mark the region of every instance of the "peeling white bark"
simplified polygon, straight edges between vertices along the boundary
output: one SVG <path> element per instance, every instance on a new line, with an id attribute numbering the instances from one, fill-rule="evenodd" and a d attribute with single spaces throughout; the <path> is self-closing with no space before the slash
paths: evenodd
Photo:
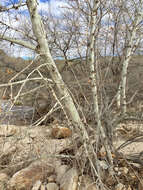
<path id="1" fill-rule="evenodd" d="M 29 49 L 34 50 L 35 50 L 36 46 L 33 45 L 29 43 L 22 40 L 20 40 L 12 38 L 6 36 L 0 35 L 0 39 L 8 41 L 12 43 L 14 43 L 22 46 Z"/>

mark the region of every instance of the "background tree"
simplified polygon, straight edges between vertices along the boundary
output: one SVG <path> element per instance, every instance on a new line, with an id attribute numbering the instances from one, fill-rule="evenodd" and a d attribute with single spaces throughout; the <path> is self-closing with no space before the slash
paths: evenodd
<path id="1" fill-rule="evenodd" d="M 125 43 L 123 51 L 122 66 L 121 78 L 121 82 L 119 88 L 118 94 L 120 97 L 122 113 L 126 113 L 127 109 L 126 104 L 126 89 L 127 73 L 128 65 L 131 58 L 131 57 L 135 51 L 137 47 L 138 46 L 141 39 L 141 36 L 138 35 L 137 32 L 139 29 L 141 22 L 143 18 L 143 16 L 142 7 L 140 10 L 140 5 L 141 7 L 143 2 L 141 1 L 139 5 L 138 5 L 139 7 L 135 6 L 134 9 L 134 15 L 132 15 L 132 19 L 130 14 L 129 11 L 128 11 L 123 14 L 123 18 L 126 24 L 126 36 Z M 131 23 L 128 24 L 129 20 L 127 19 L 131 18 Z M 125 9 L 127 9 L 126 6 Z M 131 5 L 132 7 L 132 2 Z M 136 3 L 135 4 L 136 6 Z"/>

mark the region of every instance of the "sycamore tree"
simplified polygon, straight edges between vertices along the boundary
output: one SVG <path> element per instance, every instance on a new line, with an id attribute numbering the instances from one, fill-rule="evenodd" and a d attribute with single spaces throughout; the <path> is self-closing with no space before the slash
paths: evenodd
<path id="1" fill-rule="evenodd" d="M 51 78 L 51 80 L 43 78 L 44 81 L 47 82 L 47 85 L 53 84 L 53 89 L 58 101 L 58 102 L 63 109 L 68 119 L 71 123 L 73 127 L 80 129 L 80 137 L 82 137 L 85 153 L 90 163 L 93 168 L 94 172 L 99 178 L 100 183 L 103 185 L 102 180 L 100 174 L 100 168 L 97 157 L 97 151 L 93 149 L 93 145 L 90 142 L 89 135 L 88 137 L 87 129 L 80 116 L 69 91 L 61 76 L 53 59 L 50 52 L 48 43 L 47 39 L 47 35 L 40 15 L 38 12 L 38 4 L 36 0 L 28 0 L 23 4 L 21 0 L 17 5 L 13 5 L 8 7 L 2 7 L 1 11 L 6 11 L 11 9 L 17 9 L 21 6 L 27 6 L 29 12 L 31 23 L 32 33 L 30 32 L 27 33 L 27 37 L 30 36 L 33 43 L 27 40 L 23 40 L 15 38 L 9 37 L 6 32 L 0 34 L 0 39 L 5 40 L 11 43 L 19 45 L 32 50 L 37 53 L 40 58 L 43 62 L 42 67 L 48 68 Z M 103 145 L 108 155 L 109 164 L 113 164 L 109 143 L 104 130 L 101 124 L 98 107 L 97 89 L 96 85 L 95 64 L 94 66 L 95 57 L 94 59 L 95 28 L 95 24 L 97 27 L 97 12 L 100 7 L 101 3 L 93 0 L 88 2 L 88 6 L 90 5 L 90 12 L 88 13 L 89 21 L 88 26 L 89 24 L 89 42 L 90 50 L 89 54 L 91 55 L 89 65 L 90 71 L 90 75 L 93 97 L 94 107 L 98 125 L 98 130 L 101 135 L 101 139 L 103 138 L 105 142 Z M 94 158 L 90 155 L 89 151 L 93 150 Z M 94 163 L 94 159 L 96 159 L 97 163 Z M 99 133 L 95 136 L 99 137 Z M 38 69 L 35 71 L 39 71 Z"/>
<path id="2" fill-rule="evenodd" d="M 0 32 L 0 39 L 29 49 L 36 53 L 40 59 L 42 64 L 32 72 L 37 72 L 41 77 L 46 85 L 52 86 L 52 89 L 58 103 L 65 113 L 68 122 L 70 122 L 74 129 L 79 129 L 79 135 L 82 139 L 84 151 L 95 174 L 98 178 L 102 189 L 104 189 L 104 185 L 102 181 L 101 169 L 97 155 L 101 145 L 105 148 L 107 155 L 109 165 L 113 166 L 113 160 L 111 152 L 113 147 L 109 137 L 112 133 L 112 122 L 109 118 L 106 121 L 105 116 L 109 114 L 110 109 L 113 102 L 106 102 L 106 88 L 103 88 L 103 78 L 105 81 L 110 66 L 114 68 L 114 60 L 115 56 L 121 57 L 119 73 L 120 77 L 119 85 L 117 95 L 118 105 L 121 105 L 122 111 L 124 114 L 126 111 L 126 92 L 127 68 L 132 55 L 139 43 L 141 38 L 141 34 L 139 29 L 142 22 L 142 8 L 141 10 L 142 1 L 134 2 L 132 0 L 127 2 L 123 0 L 119 2 L 110 0 L 108 4 L 107 1 L 91 0 L 74 0 L 68 1 L 66 9 L 70 12 L 64 14 L 60 24 L 59 21 L 48 16 L 42 18 L 38 11 L 38 5 L 37 0 L 27 0 L 26 2 L 20 1 L 16 4 L 0 7 L 0 11 L 3 12 L 14 10 L 24 7 L 28 12 L 30 19 L 27 23 L 25 21 L 25 28 L 15 28 L 7 24 L 3 21 L 0 23 L 3 27 Z M 63 80 L 63 79 L 52 56 L 56 51 L 64 56 L 64 58 L 68 64 L 68 56 L 73 50 L 81 56 L 86 56 L 88 71 L 89 71 L 88 84 L 90 86 L 92 97 L 90 104 L 93 105 L 93 116 L 96 123 L 93 124 L 92 132 L 94 137 L 94 142 L 96 139 L 96 146 L 94 146 L 89 137 L 88 130 L 88 123 L 84 123 L 79 111 L 76 106 L 76 101 Z M 105 56 L 109 56 L 110 58 L 106 66 L 107 68 L 104 77 L 100 75 L 100 69 L 101 57 Z M 39 68 L 47 69 L 50 74 L 51 79 L 42 76 Z M 17 36 L 11 37 L 7 31 L 14 31 L 20 34 Z M 112 167 L 108 167 L 110 174 L 113 175 L 113 169 Z M 134 10 L 130 8 L 134 6 Z M 19 20 L 21 18 L 15 17 Z M 62 29 L 59 27 L 64 26 Z M 27 76 L 30 77 L 31 73 Z"/>
<path id="3" fill-rule="evenodd" d="M 135 0 L 123 5 L 125 6 L 121 8 L 122 13 L 123 25 L 125 33 L 125 37 L 124 44 L 122 60 L 121 59 L 122 66 L 121 75 L 121 79 L 118 90 L 117 97 L 117 103 L 118 107 L 121 106 L 122 115 L 123 114 L 125 114 L 127 110 L 126 90 L 127 76 L 127 72 L 129 63 L 132 57 L 132 56 L 139 45 L 140 42 L 142 38 L 141 29 L 143 17 L 143 6 L 142 8 L 143 1 L 136 2 Z"/>
<path id="4" fill-rule="evenodd" d="M 73 125 L 76 125 L 82 129 L 85 135 L 85 130 L 83 130 L 84 126 L 78 113 L 72 99 L 66 86 L 62 79 L 62 78 L 50 53 L 49 48 L 46 37 L 46 34 L 42 20 L 38 12 L 38 5 L 36 0 L 27 0 L 26 3 L 22 3 L 22 1 L 18 2 L 20 3 L 16 5 L 12 5 L 9 7 L 2 7 L 1 11 L 6 11 L 12 9 L 18 9 L 18 7 L 26 5 L 28 9 L 30 15 L 34 37 L 33 36 L 35 43 L 36 41 L 36 45 L 33 44 L 28 41 L 23 41 L 15 38 L 11 38 L 11 37 L 5 35 L 6 33 L 0 35 L 0 39 L 8 41 L 12 43 L 14 43 L 30 49 L 36 52 L 44 62 L 50 73 L 52 80 L 55 85 L 55 90 L 58 97 L 63 106 L 66 111 L 67 116 L 69 117 L 72 122 Z M 87 133 L 86 136 L 87 138 Z"/>

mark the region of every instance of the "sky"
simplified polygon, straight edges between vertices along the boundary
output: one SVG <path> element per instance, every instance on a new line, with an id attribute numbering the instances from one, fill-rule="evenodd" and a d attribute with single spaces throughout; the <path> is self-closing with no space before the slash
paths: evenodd
<path id="1" fill-rule="evenodd" d="M 56 14 L 60 14 L 60 7 L 64 5 L 65 4 L 64 0 L 38 0 L 39 5 L 38 6 L 39 10 L 41 9 L 43 11 L 47 11 L 47 8 L 50 6 L 52 12 Z M 0 0 L 0 5 L 7 6 L 9 6 L 13 4 L 16 4 L 20 1 L 18 0 Z M 22 1 L 25 2 L 25 0 Z"/>
<path id="2" fill-rule="evenodd" d="M 18 3 L 20 1 L 18 0 L 1 0 L 1 3 L 4 5 L 9 5 L 13 3 Z M 53 0 L 40 0 L 40 2 L 47 3 L 45 2 L 51 1 Z M 22 1 L 25 2 L 25 0 Z"/>
<path id="3" fill-rule="evenodd" d="M 65 1 L 66 0 L 38 0 L 39 5 L 38 6 L 39 13 L 43 15 L 48 13 L 47 12 L 50 10 L 52 14 L 53 15 L 58 18 L 60 18 L 62 11 L 65 11 L 60 7 L 63 7 L 67 5 Z M 21 7 L 19 11 L 18 9 L 18 17 L 17 15 L 17 11 L 13 10 L 12 9 L 11 14 L 5 13 L 4 12 L 2 18 L 0 15 L 0 21 L 3 17 L 3 21 L 7 23 L 15 28 L 19 29 L 20 25 L 22 28 L 22 24 L 28 20 L 28 11 L 26 5 L 25 7 Z M 18 46 L 9 46 L 9 48 L 7 48 L 7 44 L 6 42 L 2 42 L 2 43 L 0 46 L 1 49 L 1 46 L 6 49 L 8 53 L 17 57 L 29 57 L 33 56 L 32 52 L 25 48 Z M 18 0 L 0 0 L 0 3 L 4 5 L 9 5 L 12 3 L 17 3 L 20 1 Z M 18 34 L 13 31 L 9 34 L 9 37 L 15 38 L 19 37 L 16 35 Z M 104 17 L 104 22 L 107 22 L 110 15 L 108 14 L 107 13 Z M 72 49 L 72 55 L 74 54 Z M 25 0 L 22 1 L 25 2 Z"/>
<path id="4" fill-rule="evenodd" d="M 2 21 L 8 24 L 13 27 L 18 28 L 21 24 L 23 22 L 28 19 L 27 18 L 28 14 L 27 8 L 26 6 L 21 8 L 18 11 L 19 14 L 17 16 L 17 12 L 14 10 L 10 11 L 9 13 L 5 12 L 4 11 L 1 15 L 0 13 L 0 21 Z M 47 15 L 47 11 L 49 10 L 49 7 L 53 15 L 59 17 L 61 13 L 61 7 L 66 4 L 65 3 L 64 0 L 38 0 L 39 6 L 38 4 L 39 13 L 43 14 L 42 15 L 46 13 Z M 8 53 L 13 55 L 17 57 L 30 56 L 31 52 L 28 50 L 24 48 L 20 48 L 18 45 L 17 47 L 9 46 L 9 48 Z M 0 0 L 0 5 L 5 6 L 9 6 L 13 4 L 15 4 L 19 2 L 19 0 Z M 0 45 L 0 49 L 2 47 L 7 50 L 7 44 L 4 40 Z M 16 36 L 17 34 L 12 31 L 8 34 L 9 36 L 10 37 L 16 37 L 14 38 L 18 37 Z M 25 2 L 25 0 L 22 1 Z"/>
<path id="5" fill-rule="evenodd" d="M 22 7 L 16 11 L 14 10 L 7 12 L 0 13 L 0 21 L 2 21 L 12 27 L 15 28 L 19 29 L 21 27 L 22 29 L 22 24 L 27 24 L 29 28 L 28 21 L 30 22 L 30 19 L 28 15 L 28 11 L 26 6 L 24 7 Z M 49 9 L 51 11 L 52 15 L 53 15 L 57 18 L 60 19 L 63 11 L 65 11 L 66 10 L 60 7 L 62 7 L 67 6 L 66 1 L 67 0 L 37 0 L 38 2 L 38 7 L 39 13 L 43 15 L 48 13 Z M 104 52 L 104 48 L 103 48 L 105 41 L 103 40 L 107 37 L 111 42 L 113 38 L 112 24 L 113 25 L 114 19 L 112 20 L 112 15 L 109 11 L 109 13 L 105 14 L 103 18 L 102 19 L 102 31 L 100 31 L 102 41 L 103 45 L 101 48 Z M 28 57 L 33 56 L 32 51 L 31 53 L 28 49 L 18 46 L 11 46 L 5 41 L 1 41 L 0 46 L 0 48 L 3 48 L 9 54 L 13 55 L 17 57 L 21 57 L 25 56 Z M 11 5 L 10 4 L 19 2 L 19 0 L 0 0 L 0 5 L 7 6 Z M 6 30 L 6 34 L 10 37 L 15 38 L 20 38 L 15 31 L 12 31 L 8 33 L 9 30 Z M 5 32 L 5 28 L 0 26 L 0 32 Z M 107 52 L 111 51 L 112 49 L 110 46 L 109 49 Z M 120 44 L 122 48 L 122 42 L 120 39 Z M 108 21 L 109 19 L 110 23 L 108 25 Z M 23 0 L 24 3 L 27 0 Z M 108 29 L 111 28 L 111 31 Z M 73 50 L 71 53 L 73 54 Z M 18 15 L 17 13 L 18 11 Z"/>

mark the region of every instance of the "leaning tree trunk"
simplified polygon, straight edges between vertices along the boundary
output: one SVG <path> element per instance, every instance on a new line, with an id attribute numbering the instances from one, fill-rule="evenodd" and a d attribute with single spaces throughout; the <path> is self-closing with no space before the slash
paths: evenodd
<path id="1" fill-rule="evenodd" d="M 27 0 L 26 2 L 27 4 L 31 19 L 33 32 L 37 40 L 37 47 L 36 51 L 39 53 L 41 57 L 47 65 L 49 71 L 53 81 L 54 81 L 56 90 L 56 93 L 61 100 L 62 98 L 61 102 L 64 107 L 67 114 L 72 121 L 72 125 L 73 124 L 81 128 L 84 133 L 84 136 L 85 134 L 87 139 L 87 134 L 83 124 L 75 106 L 73 100 L 70 95 L 66 85 L 65 84 L 62 78 L 50 53 L 47 40 L 46 37 L 46 33 L 40 16 L 38 13 L 37 4 L 37 0 Z"/>
<path id="2" fill-rule="evenodd" d="M 95 66 L 96 63 L 95 58 L 95 35 L 97 28 L 98 27 L 96 23 L 97 23 L 97 14 L 98 8 L 100 4 L 100 1 L 94 0 L 92 0 L 91 5 L 92 8 L 90 18 L 90 32 L 89 43 L 90 41 L 89 50 L 89 59 L 90 77 L 91 87 L 92 91 L 93 103 L 95 114 L 96 119 L 97 123 L 97 131 L 96 142 L 98 145 L 99 135 L 100 132 L 102 139 L 104 143 L 104 146 L 106 150 L 108 157 L 109 160 L 112 165 L 113 163 L 113 161 L 109 144 L 106 134 L 105 134 L 103 126 L 102 126 L 99 112 L 98 97 L 97 88 L 96 75 L 96 71 L 97 73 Z"/>
<path id="3" fill-rule="evenodd" d="M 118 105 L 121 105 L 121 108 L 122 114 L 125 114 L 126 112 L 126 108 L 127 110 L 126 106 L 127 102 L 126 104 L 126 87 L 127 75 L 127 71 L 129 63 L 129 62 L 134 51 L 134 46 L 135 48 L 138 44 L 140 40 L 139 38 L 135 43 L 136 37 L 136 32 L 138 28 L 139 23 L 142 21 L 143 15 L 143 11 L 142 13 L 138 13 L 136 17 L 135 18 L 134 25 L 133 23 L 133 28 L 131 32 L 130 37 L 128 40 L 128 43 L 126 44 L 127 48 L 124 50 L 126 51 L 125 54 L 123 64 L 121 75 L 121 82 L 120 82 L 117 95 L 118 95 L 117 98 Z M 120 101 L 119 103 L 119 99 L 120 97 Z M 121 104 L 120 103 L 121 101 Z"/>

